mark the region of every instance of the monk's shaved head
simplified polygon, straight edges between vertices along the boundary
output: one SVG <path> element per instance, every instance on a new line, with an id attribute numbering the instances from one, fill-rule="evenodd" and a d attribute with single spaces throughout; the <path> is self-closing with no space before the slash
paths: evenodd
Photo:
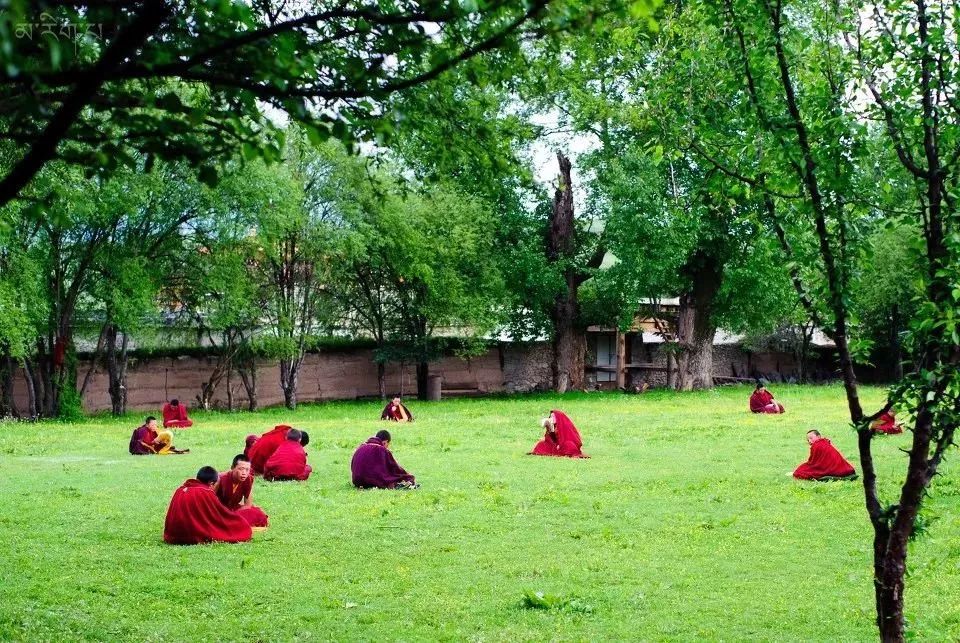
<path id="1" fill-rule="evenodd" d="M 822 434 L 817 430 L 810 430 L 806 433 L 811 434 L 813 434 L 819 437 Z"/>
<path id="2" fill-rule="evenodd" d="M 288 440 L 300 442 L 302 438 L 302 432 L 296 429 L 292 428 L 286 433 L 286 439 Z"/>
<path id="3" fill-rule="evenodd" d="M 306 431 L 301 431 L 300 444 L 304 447 L 308 445 L 310 440 L 309 435 Z"/>
<path id="4" fill-rule="evenodd" d="M 391 440 L 391 434 L 386 430 L 381 430 L 377 432 L 375 437 L 381 440 L 386 442 Z"/>
<path id="5" fill-rule="evenodd" d="M 236 455 L 233 459 L 232 463 L 231 468 L 235 468 L 239 462 L 250 462 L 249 458 L 244 454 L 240 454 Z"/>
<path id="6" fill-rule="evenodd" d="M 206 484 L 211 485 L 215 484 L 218 481 L 219 477 L 218 471 L 213 467 L 209 466 L 205 466 L 200 468 L 197 474 L 197 480 Z"/>

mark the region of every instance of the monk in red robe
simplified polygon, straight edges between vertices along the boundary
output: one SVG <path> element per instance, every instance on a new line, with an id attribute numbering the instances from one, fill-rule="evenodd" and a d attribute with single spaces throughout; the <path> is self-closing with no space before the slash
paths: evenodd
<path id="1" fill-rule="evenodd" d="M 174 492 L 166 516 L 164 530 L 164 541 L 170 544 L 188 545 L 215 542 L 244 542 L 252 539 L 252 529 L 249 523 L 238 513 L 224 506 L 216 495 L 214 489 L 219 477 L 218 472 L 213 467 L 205 466 L 199 470 L 196 479 L 189 479 Z"/>
<path id="2" fill-rule="evenodd" d="M 874 432 L 878 432 L 888 434 L 899 434 L 903 432 L 902 426 L 896 422 L 895 414 L 891 409 L 883 413 L 875 420 L 871 424 L 871 428 Z"/>
<path id="3" fill-rule="evenodd" d="M 798 479 L 817 480 L 846 479 L 855 479 L 857 476 L 854 468 L 826 438 L 822 437 L 819 431 L 812 430 L 807 433 L 807 440 L 810 445 L 810 455 L 808 461 L 798 466 L 792 476 Z"/>
<path id="4" fill-rule="evenodd" d="M 357 488 L 406 489 L 419 488 L 414 476 L 410 474 L 398 464 L 389 448 L 391 439 L 390 432 L 382 430 L 357 448 L 352 458 L 351 464 L 352 482 Z"/>
<path id="5" fill-rule="evenodd" d="M 386 420 L 400 422 L 411 422 L 415 419 L 412 414 L 402 402 L 400 397 L 394 397 L 384 408 L 381 415 L 381 420 Z"/>
<path id="6" fill-rule="evenodd" d="M 755 391 L 751 394 L 749 402 L 750 412 L 757 413 L 780 414 L 785 412 L 783 405 L 775 401 L 773 395 L 764 387 L 762 383 L 758 382 Z"/>
<path id="7" fill-rule="evenodd" d="M 177 399 L 173 399 L 169 402 L 164 404 L 162 410 L 163 426 L 167 428 L 188 428 L 193 426 L 193 422 L 188 418 L 186 406 L 182 404 Z"/>
<path id="8" fill-rule="evenodd" d="M 249 460 L 243 453 L 234 457 L 230 471 L 221 473 L 215 489 L 216 494 L 224 506 L 239 513 L 253 528 L 266 528 L 268 524 L 268 517 L 263 510 L 253 504 L 252 498 L 254 477 L 252 474 Z"/>
<path id="9" fill-rule="evenodd" d="M 144 424 L 139 427 L 132 433 L 129 445 L 129 451 L 131 455 L 145 455 L 157 453 L 154 443 L 157 437 L 157 423 L 156 418 L 152 416 L 148 416 Z"/>
<path id="10" fill-rule="evenodd" d="M 148 416 L 143 425 L 134 430 L 129 443 L 129 452 L 133 455 L 160 455 L 189 453 L 189 449 L 182 450 L 176 449 L 172 443 L 173 437 L 172 432 L 164 430 L 158 432 L 156 417 Z"/>
<path id="11" fill-rule="evenodd" d="M 286 435 L 292 427 L 287 425 L 277 425 L 271 430 L 261 435 L 249 449 L 247 454 L 250 459 L 254 475 L 262 475 L 266 463 L 277 447 L 286 440 Z"/>
<path id="12" fill-rule="evenodd" d="M 534 455 L 581 458 L 589 457 L 582 453 L 582 440 L 576 427 L 566 414 L 557 410 L 551 410 L 549 417 L 545 418 L 541 423 L 545 430 L 544 438 L 536 444 L 529 454 Z"/>
<path id="13" fill-rule="evenodd" d="M 263 476 L 266 481 L 287 481 L 291 480 L 304 481 L 308 479 L 312 471 L 311 467 L 306 464 L 307 456 L 304 448 L 309 442 L 309 437 L 307 433 L 296 429 L 290 429 L 287 434 L 286 440 L 277 447 L 265 464 Z"/>

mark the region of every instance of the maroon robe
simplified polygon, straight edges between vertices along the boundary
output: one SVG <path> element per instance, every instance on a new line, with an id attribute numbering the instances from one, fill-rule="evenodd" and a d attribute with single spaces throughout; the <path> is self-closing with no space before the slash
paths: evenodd
<path id="1" fill-rule="evenodd" d="M 875 431 L 887 434 L 900 434 L 903 430 L 901 425 L 896 423 L 895 415 L 893 411 L 887 411 L 882 414 L 871 424 L 871 428 Z"/>
<path id="2" fill-rule="evenodd" d="M 248 455 L 251 462 L 252 470 L 254 474 L 262 474 L 267 461 L 273 454 L 277 447 L 286 440 L 286 434 L 292 427 L 285 425 L 277 425 L 276 427 L 260 436 L 258 440 L 250 447 Z"/>
<path id="3" fill-rule="evenodd" d="M 352 458 L 351 464 L 352 480 L 355 486 L 361 488 L 393 488 L 402 482 L 408 482 L 415 485 L 415 477 L 407 472 L 397 463 L 392 454 L 379 438 L 372 437 L 357 448 Z"/>
<path id="4" fill-rule="evenodd" d="M 774 401 L 773 395 L 768 391 L 764 389 L 760 389 L 751 394 L 749 401 L 749 405 L 751 412 L 756 413 L 780 414 L 785 412 L 784 406 Z"/>
<path id="5" fill-rule="evenodd" d="M 246 480 L 239 482 L 234 480 L 232 470 L 220 474 L 219 480 L 215 490 L 216 495 L 226 507 L 239 513 L 253 527 L 268 527 L 268 517 L 263 510 L 254 505 L 244 506 L 244 501 L 252 495 L 253 479 L 252 473 Z"/>
<path id="6" fill-rule="evenodd" d="M 166 402 L 162 408 L 163 426 L 166 428 L 190 428 L 194 423 L 188 418 L 186 406 L 180 402 L 176 407 Z"/>
<path id="7" fill-rule="evenodd" d="M 134 430 L 129 443 L 129 452 L 133 455 L 143 455 L 154 454 L 155 450 L 152 445 L 154 440 L 157 438 L 157 433 L 151 429 L 147 425 L 143 425 Z"/>
<path id="8" fill-rule="evenodd" d="M 400 422 L 404 419 L 401 410 L 406 414 L 406 420 L 411 422 L 415 419 L 412 414 L 406 406 L 401 403 L 397 406 L 391 401 L 384 408 L 381 415 L 381 420 L 387 420 Z"/>
<path id="9" fill-rule="evenodd" d="M 810 445 L 810 455 L 808 461 L 798 466 L 792 475 L 798 479 L 808 479 L 815 480 L 827 477 L 845 477 L 854 476 L 856 472 L 852 465 L 844 458 L 828 439 L 821 438 Z"/>
<path id="10" fill-rule="evenodd" d="M 166 515 L 164 531 L 164 539 L 166 543 L 187 545 L 214 542 L 240 542 L 249 541 L 252 537 L 252 529 L 249 523 L 236 512 L 229 509 L 222 504 L 212 487 L 195 479 L 189 479 L 174 492 Z"/>
<path id="11" fill-rule="evenodd" d="M 582 439 L 573 422 L 562 411 L 554 410 L 550 412 L 556 419 L 553 433 L 547 428 L 543 439 L 537 443 L 529 454 L 536 455 L 564 457 L 585 458 L 589 457 L 582 453 Z"/>
<path id="12" fill-rule="evenodd" d="M 272 481 L 297 480 L 308 480 L 313 468 L 306 464 L 307 455 L 302 445 L 297 441 L 288 439 L 278 446 L 265 464 L 263 473 L 264 479 Z"/>

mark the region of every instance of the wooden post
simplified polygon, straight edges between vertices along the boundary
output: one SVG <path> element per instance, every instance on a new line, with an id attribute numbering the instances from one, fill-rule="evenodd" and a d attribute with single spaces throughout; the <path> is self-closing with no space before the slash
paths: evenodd
<path id="1" fill-rule="evenodd" d="M 618 329 L 616 335 L 616 385 L 618 389 L 624 389 L 626 382 L 625 345 L 625 334 Z"/>

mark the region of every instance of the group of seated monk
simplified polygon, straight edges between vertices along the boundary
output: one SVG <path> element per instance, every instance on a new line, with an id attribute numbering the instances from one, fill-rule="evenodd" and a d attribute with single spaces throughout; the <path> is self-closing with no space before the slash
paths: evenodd
<path id="1" fill-rule="evenodd" d="M 244 454 L 248 457 L 255 475 L 262 475 L 266 481 L 274 481 L 307 480 L 312 472 L 312 468 L 306 463 L 307 455 L 304 448 L 309 444 L 309 434 L 305 431 L 299 430 L 287 425 L 279 425 L 260 436 L 247 436 Z"/>
<path id="2" fill-rule="evenodd" d="M 247 469 L 235 458 L 232 470 L 221 475 L 212 466 L 204 466 L 198 472 L 196 478 L 186 480 L 173 494 L 165 519 L 163 539 L 169 544 L 190 545 L 214 542 L 237 543 L 251 540 L 254 528 L 266 528 L 268 516 L 249 502 L 252 492 L 252 480 Z M 239 509 L 232 507 L 228 503 L 239 505 Z"/>
<path id="3" fill-rule="evenodd" d="M 180 450 L 174 447 L 172 431 L 166 430 L 157 430 L 157 421 L 155 417 L 149 415 L 145 420 L 144 424 L 133 431 L 129 444 L 129 452 L 133 455 L 163 455 L 188 453 L 189 449 Z"/>

